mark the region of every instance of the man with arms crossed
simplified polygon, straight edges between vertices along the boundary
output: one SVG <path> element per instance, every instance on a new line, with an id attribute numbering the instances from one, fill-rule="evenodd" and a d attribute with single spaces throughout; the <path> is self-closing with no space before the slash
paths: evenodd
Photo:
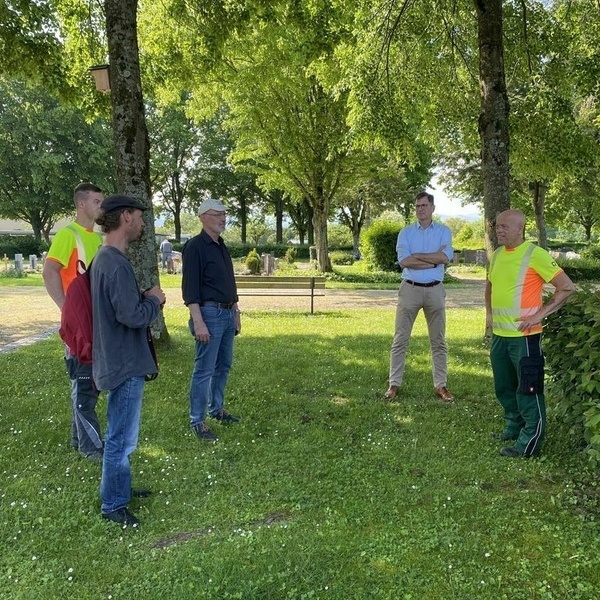
<path id="1" fill-rule="evenodd" d="M 102 243 L 102 237 L 93 230 L 95 219 L 98 215 L 103 197 L 101 189 L 90 183 L 80 183 L 74 189 L 74 201 L 76 209 L 76 220 L 59 230 L 53 240 L 44 265 L 43 276 L 46 289 L 52 299 L 62 311 L 67 289 L 81 268 L 87 269 Z M 72 413 L 70 445 L 83 456 L 95 462 L 102 462 L 103 446 L 100 427 L 96 411 L 98 393 L 92 381 L 92 366 L 81 362 L 66 349 L 66 363 L 71 385 L 71 397 Z"/>
<path id="2" fill-rule="evenodd" d="M 203 226 L 202 231 L 186 243 L 183 250 L 183 266 L 182 289 L 183 299 L 190 312 L 190 330 L 195 339 L 195 362 L 190 384 L 190 425 L 199 439 L 206 441 L 216 441 L 217 437 L 205 424 L 206 412 L 217 421 L 230 424 L 238 422 L 239 418 L 232 415 L 223 408 L 225 388 L 232 363 L 234 336 L 241 331 L 240 313 L 237 302 L 238 297 L 231 257 L 220 235 L 226 228 L 226 207 L 217 199 L 207 199 L 200 205 L 198 213 Z"/>
<path id="3" fill-rule="evenodd" d="M 157 285 L 142 294 L 139 290 L 131 263 L 125 253 L 129 244 L 139 239 L 144 228 L 143 212 L 147 208 L 135 198 L 119 195 L 107 197 L 102 204 L 102 211 L 97 221 L 106 235 L 105 244 L 99 251 L 90 270 L 93 316 L 93 377 L 99 389 L 107 390 L 107 425 L 100 492 L 102 517 L 125 526 L 137 526 L 140 520 L 127 509 L 132 496 L 143 497 L 149 495 L 149 490 L 133 491 L 131 484 L 130 457 L 137 445 L 145 376 L 157 374 L 157 367 L 147 337 L 147 328 L 156 318 L 165 300 L 165 294 Z"/>
<path id="4" fill-rule="evenodd" d="M 524 242 L 525 215 L 519 210 L 508 210 L 497 215 L 496 232 L 499 245 L 491 258 L 485 292 L 486 312 L 486 327 L 493 330 L 490 355 L 496 395 L 504 410 L 505 429 L 492 437 L 501 441 L 516 440 L 514 445 L 502 448 L 499 453 L 508 457 L 529 457 L 539 455 L 545 431 L 546 414 L 543 388 L 544 380 L 544 362 L 541 344 L 542 321 L 548 315 L 558 310 L 575 290 L 574 284 L 546 251 L 530 242 Z M 555 288 L 554 294 L 544 305 L 542 299 L 543 285 L 549 281 Z"/>
<path id="5" fill-rule="evenodd" d="M 406 354 L 413 326 L 419 311 L 423 309 L 428 329 L 433 367 L 434 394 L 443 402 L 452 402 L 454 398 L 447 388 L 447 347 L 445 337 L 445 292 L 443 284 L 445 266 L 453 256 L 451 232 L 447 226 L 432 221 L 432 216 L 435 208 L 433 195 L 423 192 L 417 194 L 415 206 L 417 215 L 417 222 L 402 229 L 399 234 L 396 247 L 399 264 L 402 268 L 402 280 L 398 294 L 395 329 L 390 355 L 389 388 L 385 394 L 386 398 L 392 400 L 396 397 L 403 378 Z"/>

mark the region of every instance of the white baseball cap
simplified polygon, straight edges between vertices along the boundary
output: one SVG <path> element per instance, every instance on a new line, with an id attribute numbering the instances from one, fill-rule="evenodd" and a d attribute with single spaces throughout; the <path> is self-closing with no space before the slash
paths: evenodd
<path id="1" fill-rule="evenodd" d="M 219 212 L 226 212 L 226 207 L 217 199 L 212 198 L 208 198 L 201 203 L 198 210 L 198 214 L 199 216 L 205 213 L 210 210 L 213 210 Z"/>

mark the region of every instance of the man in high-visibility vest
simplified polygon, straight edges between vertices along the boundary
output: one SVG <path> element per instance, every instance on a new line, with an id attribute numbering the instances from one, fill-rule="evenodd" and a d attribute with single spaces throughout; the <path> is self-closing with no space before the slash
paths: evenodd
<path id="1" fill-rule="evenodd" d="M 58 231 L 54 237 L 43 268 L 43 277 L 46 291 L 62 312 L 67 289 L 80 271 L 82 265 L 86 270 L 102 244 L 103 240 L 100 234 L 94 231 L 94 220 L 98 216 L 104 196 L 100 188 L 90 182 L 84 182 L 77 185 L 74 190 L 74 202 L 76 210 L 76 217 L 74 221 Z M 99 394 L 92 381 L 92 366 L 81 362 L 66 348 L 65 360 L 71 384 L 71 394 L 72 414 L 70 446 L 84 457 L 94 462 L 103 462 L 103 442 L 96 407 Z"/>
<path id="2" fill-rule="evenodd" d="M 544 396 L 544 360 L 541 345 L 542 322 L 545 317 L 558 310 L 575 290 L 573 282 L 557 264 L 547 251 L 524 239 L 525 217 L 521 210 L 508 210 L 499 214 L 496 220 L 496 234 L 500 245 L 491 258 L 485 293 L 487 327 L 493 331 L 490 355 L 496 395 L 504 410 L 505 427 L 503 431 L 492 436 L 501 441 L 515 440 L 514 445 L 502 448 L 499 454 L 509 457 L 529 457 L 539 455 L 544 435 L 546 416 Z M 556 288 L 551 298 L 544 305 L 542 295 L 544 283 L 550 283 Z"/>

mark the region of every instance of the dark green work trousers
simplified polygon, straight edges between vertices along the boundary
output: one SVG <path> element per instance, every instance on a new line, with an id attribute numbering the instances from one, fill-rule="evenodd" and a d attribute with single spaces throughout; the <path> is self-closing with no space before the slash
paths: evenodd
<path id="1" fill-rule="evenodd" d="M 505 428 L 504 433 L 508 437 L 516 439 L 515 448 L 526 457 L 539 455 L 544 435 L 546 422 L 546 413 L 543 389 L 544 367 L 541 345 L 541 333 L 528 336 L 508 337 L 493 335 L 490 355 L 496 395 L 504 410 Z"/>

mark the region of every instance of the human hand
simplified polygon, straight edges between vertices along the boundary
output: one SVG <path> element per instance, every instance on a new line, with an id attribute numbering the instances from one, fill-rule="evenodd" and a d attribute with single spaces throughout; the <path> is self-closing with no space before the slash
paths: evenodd
<path id="1" fill-rule="evenodd" d="M 539 311 L 533 315 L 518 318 L 517 321 L 519 321 L 518 330 L 522 332 L 525 332 L 529 330 L 533 327 L 541 323 L 543 319 L 543 315 L 539 315 Z"/>
<path id="2" fill-rule="evenodd" d="M 165 304 L 166 300 L 166 296 L 162 289 L 159 286 L 155 286 L 145 291 L 143 295 L 146 297 L 153 296 L 157 298 L 161 307 Z"/>
<path id="3" fill-rule="evenodd" d="M 204 321 L 196 319 L 193 319 L 193 325 L 194 329 L 195 339 L 201 343 L 208 344 L 211 336 L 209 331 Z"/>

